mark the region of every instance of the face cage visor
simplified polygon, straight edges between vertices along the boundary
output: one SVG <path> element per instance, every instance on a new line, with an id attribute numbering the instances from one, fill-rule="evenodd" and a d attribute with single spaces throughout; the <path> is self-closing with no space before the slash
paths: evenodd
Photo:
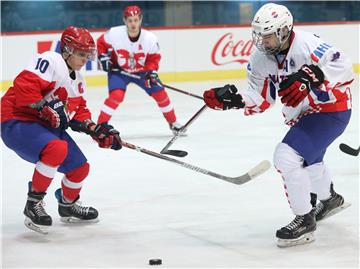
<path id="1" fill-rule="evenodd" d="M 281 29 L 277 29 L 277 31 L 272 33 L 268 33 L 265 35 L 261 34 L 260 32 L 256 32 L 254 29 L 252 32 L 252 38 L 254 43 L 258 50 L 266 54 L 271 55 L 277 54 L 277 53 L 281 51 L 281 49 L 290 36 L 291 34 L 291 30 L 288 30 L 288 26 L 287 28 L 286 26 Z M 264 37 L 270 35 L 275 35 L 277 40 L 277 43 L 275 47 L 271 48 L 269 48 L 265 47 L 263 39 Z"/>
<path id="2" fill-rule="evenodd" d="M 64 53 L 68 53 L 70 55 L 74 55 L 81 58 L 86 58 L 86 59 L 91 61 L 95 61 L 97 57 L 97 51 L 95 48 L 87 50 L 83 50 L 72 48 L 74 47 L 68 47 L 70 46 L 66 45 L 64 47 Z"/>

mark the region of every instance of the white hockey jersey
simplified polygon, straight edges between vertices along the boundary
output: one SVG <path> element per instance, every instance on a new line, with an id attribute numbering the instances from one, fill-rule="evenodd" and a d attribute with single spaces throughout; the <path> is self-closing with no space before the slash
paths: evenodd
<path id="1" fill-rule="evenodd" d="M 92 118 L 90 112 L 87 108 L 85 99 L 83 98 L 84 90 L 86 86 L 85 81 L 80 72 L 74 71 L 72 79 L 69 75 L 69 70 L 63 58 L 58 52 L 48 51 L 36 56 L 30 63 L 16 78 L 13 84 L 3 97 L 1 101 L 2 108 L 1 111 L 2 121 L 13 119 L 42 121 L 38 117 L 38 113 L 36 109 L 30 108 L 29 106 L 43 100 L 49 101 L 55 98 L 62 100 L 67 104 L 67 110 L 70 117 L 81 121 Z"/>
<path id="2" fill-rule="evenodd" d="M 309 65 L 311 64 L 318 65 L 321 69 L 325 76 L 325 82 L 317 89 L 311 89 L 310 93 L 296 108 L 284 106 L 282 111 L 285 118 L 285 123 L 289 125 L 293 125 L 303 116 L 311 113 L 344 111 L 351 108 L 351 95 L 349 87 L 354 78 L 352 68 L 352 64 L 342 51 L 323 41 L 315 35 L 306 32 L 298 31 L 293 33 L 290 48 L 280 67 L 274 55 L 267 55 L 261 52 L 256 49 L 251 56 L 247 69 L 248 79 L 248 87 L 245 92 L 240 92 L 244 99 L 246 105 L 244 111 L 245 115 L 250 115 L 263 112 L 275 103 L 279 88 L 279 84 L 285 76 L 298 71 L 305 64 Z"/>
<path id="3" fill-rule="evenodd" d="M 153 70 L 153 71 L 157 71 L 159 67 L 159 62 L 161 58 L 159 44 L 156 36 L 152 33 L 146 30 L 142 29 L 141 30 L 139 38 L 135 41 L 131 41 L 128 35 L 126 26 L 117 26 L 111 28 L 97 39 L 98 54 L 107 53 L 108 48 L 112 48 L 113 52 L 111 56 L 114 64 L 116 64 L 124 70 L 130 73 L 135 73 Z"/>

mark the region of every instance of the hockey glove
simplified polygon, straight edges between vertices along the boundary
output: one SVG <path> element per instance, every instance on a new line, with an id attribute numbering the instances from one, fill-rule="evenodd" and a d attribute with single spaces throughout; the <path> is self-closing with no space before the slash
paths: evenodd
<path id="1" fill-rule="evenodd" d="M 68 128 L 69 117 L 66 110 L 64 103 L 60 100 L 59 99 L 55 99 L 53 100 L 44 104 L 44 105 L 39 108 L 39 117 L 42 119 L 47 121 L 52 128 L 60 129 L 64 130 Z"/>
<path id="2" fill-rule="evenodd" d="M 300 102 L 304 100 L 309 93 L 312 88 L 316 88 L 320 86 L 324 81 L 324 74 L 318 66 L 314 65 L 303 65 L 299 71 L 288 76 L 279 84 L 280 89 L 278 92 L 279 97 L 281 97 L 281 102 L 287 106 L 296 107 Z"/>
<path id="3" fill-rule="evenodd" d="M 237 93 L 237 89 L 234 85 L 230 85 L 228 84 L 223 87 L 216 88 L 205 91 L 203 95 L 204 99 L 205 102 L 207 106 L 213 109 L 220 110 L 227 110 L 233 108 L 240 109 L 238 108 L 242 108 L 246 105 L 245 104 L 241 95 L 239 94 L 235 94 Z"/>
<path id="4" fill-rule="evenodd" d="M 114 150 L 119 150 L 122 148 L 120 134 L 114 127 L 110 125 L 106 122 L 102 122 L 104 123 L 98 124 L 96 125 L 94 129 L 94 134 L 91 135 L 94 140 L 98 142 L 99 147 L 104 148 L 110 148 Z"/>
<path id="5" fill-rule="evenodd" d="M 107 72 L 111 71 L 111 70 L 113 66 L 113 62 L 111 60 L 111 56 L 113 49 L 111 48 L 110 47 L 107 51 L 107 53 L 101 53 L 98 57 L 98 59 L 102 67 L 102 70 Z"/>
<path id="6" fill-rule="evenodd" d="M 157 73 L 154 71 L 149 71 L 145 76 L 145 85 L 147 88 L 151 88 L 157 86 L 162 86 L 162 82 L 161 82 L 159 77 Z"/>

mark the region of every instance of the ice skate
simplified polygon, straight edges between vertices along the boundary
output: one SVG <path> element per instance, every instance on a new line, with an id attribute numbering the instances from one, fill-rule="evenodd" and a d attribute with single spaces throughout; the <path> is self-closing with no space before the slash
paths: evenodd
<path id="1" fill-rule="evenodd" d="M 23 212 L 26 217 L 24 223 L 26 227 L 36 232 L 43 234 L 47 234 L 49 228 L 52 224 L 52 218 L 46 212 L 44 208 L 44 203 L 43 199 L 46 194 L 45 192 L 41 193 L 37 193 L 31 190 L 31 182 L 29 182 L 29 189 L 27 201 Z"/>
<path id="2" fill-rule="evenodd" d="M 344 202 L 344 198 L 340 195 L 335 192 L 333 188 L 333 184 L 331 183 L 330 187 L 330 191 L 331 195 L 328 199 L 324 200 L 320 200 L 320 202 L 316 205 L 315 212 L 316 221 L 319 221 L 331 216 L 337 213 L 350 206 L 352 204 Z"/>
<path id="3" fill-rule="evenodd" d="M 56 189 L 55 195 L 58 201 L 58 211 L 60 216 L 60 220 L 65 223 L 95 223 L 99 221 L 98 216 L 98 212 L 95 208 L 91 207 L 87 207 L 81 206 L 81 202 L 79 200 L 80 196 L 78 196 L 76 200 L 71 203 L 65 203 L 63 200 L 62 190 L 58 189 L 57 191 Z"/>
<path id="4" fill-rule="evenodd" d="M 313 210 L 309 213 L 301 216 L 297 215 L 293 221 L 290 224 L 276 231 L 276 236 L 278 239 L 277 243 L 278 247 L 289 247 L 297 245 L 309 243 L 315 240 L 313 233 L 316 229 L 315 210 Z"/>
<path id="5" fill-rule="evenodd" d="M 185 134 L 187 130 L 185 129 L 182 130 L 183 126 L 183 124 L 182 126 L 179 122 L 175 122 L 173 123 L 169 123 L 169 127 L 171 131 L 172 131 L 174 135 L 185 136 L 187 135 Z"/>

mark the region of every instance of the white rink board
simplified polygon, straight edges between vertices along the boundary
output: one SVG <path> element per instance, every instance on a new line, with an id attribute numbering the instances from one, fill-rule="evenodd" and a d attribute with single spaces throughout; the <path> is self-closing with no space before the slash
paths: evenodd
<path id="1" fill-rule="evenodd" d="M 230 28 L 217 28 L 154 30 L 153 32 L 157 35 L 160 43 L 162 58 L 160 66 L 160 72 L 166 73 L 204 71 L 219 70 L 232 70 L 245 69 L 249 56 L 248 46 L 242 51 L 243 47 L 251 41 L 251 27 L 232 27 Z M 1 36 L 2 40 L 2 61 L 3 67 L 1 81 L 11 81 L 27 64 L 37 52 L 38 42 L 45 41 L 53 41 L 50 49 L 55 50 L 56 44 L 60 38 L 60 33 L 56 34 L 47 34 L 6 36 Z M 323 25 L 314 24 L 305 26 L 295 26 L 295 29 L 299 29 L 315 33 L 319 35 L 327 42 L 337 47 L 345 52 L 352 60 L 354 64 L 359 64 L 359 24 Z M 97 65 L 94 61 L 92 65 L 92 70 L 84 72 L 85 76 L 90 76 L 103 74 L 103 72 L 97 71 Z M 98 31 L 93 33 L 94 38 L 98 38 L 102 34 Z"/>

